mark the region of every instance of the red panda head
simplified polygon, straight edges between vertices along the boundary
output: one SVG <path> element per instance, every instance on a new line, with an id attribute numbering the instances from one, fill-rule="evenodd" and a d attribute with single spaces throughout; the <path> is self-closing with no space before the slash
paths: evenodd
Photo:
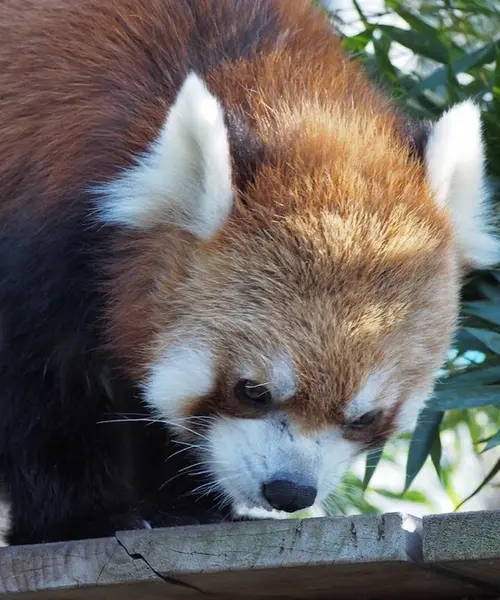
<path id="1" fill-rule="evenodd" d="M 133 168 L 105 188 L 100 212 L 105 222 L 119 224 L 155 241 L 165 254 L 154 257 L 156 289 L 148 296 L 155 329 L 142 354 L 145 365 L 142 380 L 145 398 L 151 407 L 198 449 L 214 483 L 234 503 L 293 511 L 325 499 L 339 482 L 349 461 L 362 450 L 379 446 L 390 434 L 413 429 L 454 333 L 461 275 L 468 266 L 488 266 L 496 260 L 499 246 L 486 228 L 482 141 L 478 110 L 469 102 L 451 108 L 428 132 L 422 161 L 412 156 L 395 117 L 360 106 L 347 111 L 345 104 L 312 99 L 291 104 L 276 102 L 272 111 L 259 95 L 260 116 L 250 124 L 265 149 L 261 163 L 244 187 L 235 185 L 235 152 L 222 103 L 196 74 L 187 76 L 154 144 Z"/>

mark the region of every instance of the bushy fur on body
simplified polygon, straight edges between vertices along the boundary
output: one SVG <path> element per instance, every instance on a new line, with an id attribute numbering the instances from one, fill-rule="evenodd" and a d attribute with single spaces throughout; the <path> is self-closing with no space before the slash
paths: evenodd
<path id="1" fill-rule="evenodd" d="M 450 111 L 436 124 L 410 124 L 369 84 L 359 67 L 345 58 L 325 16 L 304 0 L 1 0 L 0 5 L 0 317 L 0 462 L 12 510 L 11 544 L 107 535 L 120 528 L 228 518 L 232 509 L 222 500 L 270 508 L 260 491 L 266 480 L 297 477 L 324 498 L 337 484 L 350 457 L 414 423 L 454 332 L 461 277 L 470 267 L 491 265 L 497 258 L 497 243 L 487 230 L 482 182 L 483 153 L 477 110 L 469 102 Z M 271 390 L 272 407 L 246 404 L 232 390 L 245 377 Z M 169 448 L 163 424 L 109 423 L 122 413 L 145 419 L 151 414 L 168 423 Z M 374 409 L 382 411 L 374 425 L 358 429 L 351 424 Z M 193 447 L 165 461 L 184 446 Z"/>

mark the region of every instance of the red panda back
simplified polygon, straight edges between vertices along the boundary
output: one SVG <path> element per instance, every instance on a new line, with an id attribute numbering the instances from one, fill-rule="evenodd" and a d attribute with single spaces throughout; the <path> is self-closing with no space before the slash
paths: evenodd
<path id="1" fill-rule="evenodd" d="M 119 169 L 130 165 L 134 154 L 144 150 L 157 134 L 169 106 L 189 68 L 205 75 L 225 61 L 245 59 L 280 46 L 291 33 L 287 29 L 287 17 L 273 0 L 238 2 L 152 0 L 147 3 L 136 0 L 124 0 L 103 3 L 99 0 L 46 0 L 39 2 L 3 1 L 0 6 L 0 82 L 2 109 L 0 159 L 0 180 L 2 184 L 2 213 L 9 206 L 27 201 L 27 195 L 34 190 L 41 210 L 59 202 L 71 204 L 71 198 L 92 182 L 106 180 L 116 175 Z M 303 11 L 303 2 L 296 2 L 293 10 Z"/>
<path id="2" fill-rule="evenodd" d="M 158 133 L 168 108 L 188 71 L 193 70 L 206 78 L 223 102 L 252 123 L 262 111 L 256 91 L 254 100 L 246 91 L 253 81 L 262 80 L 267 94 L 287 102 L 295 95 L 294 103 L 315 97 L 321 102 L 334 96 L 337 101 L 365 107 L 367 112 L 386 112 L 386 103 L 375 94 L 357 68 L 346 61 L 334 36 L 319 11 L 310 12 L 309 1 L 283 2 L 272 0 L 218 2 L 214 0 L 152 0 L 146 4 L 138 0 L 124 0 L 103 3 L 99 0 L 46 0 L 22 4 L 9 0 L 0 4 L 0 83 L 2 106 L 0 161 L 0 180 L 3 186 L 2 211 L 25 201 L 35 188 L 39 208 L 45 210 L 57 203 L 68 204 L 89 184 L 111 179 L 123 168 L 131 165 L 134 156 L 145 150 Z M 236 162 L 242 153 L 241 168 L 258 159 L 258 148 L 253 149 L 254 156 L 247 155 L 251 144 L 237 121 L 230 130 Z M 22 179 L 12 176 L 24 172 Z"/>

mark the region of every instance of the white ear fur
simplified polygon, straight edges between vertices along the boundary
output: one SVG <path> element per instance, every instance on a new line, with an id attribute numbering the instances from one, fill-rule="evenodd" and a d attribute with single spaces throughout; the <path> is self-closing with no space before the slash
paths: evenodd
<path id="1" fill-rule="evenodd" d="M 470 100 L 456 105 L 446 112 L 432 128 L 427 144 L 425 155 L 426 167 L 431 188 L 439 205 L 449 207 L 461 260 L 470 267 L 485 268 L 493 265 L 500 260 L 500 243 L 492 234 L 487 192 L 484 179 L 484 151 L 481 127 L 480 111 Z"/>
<path id="2" fill-rule="evenodd" d="M 185 80 L 174 103 L 171 107 L 159 136 L 147 153 L 139 158 L 136 165 L 127 171 L 116 181 L 99 189 L 103 196 L 99 212 L 102 221 L 133 227 L 146 228 L 164 222 L 181 227 L 201 238 L 209 238 L 222 226 L 232 207 L 233 199 L 228 135 L 221 106 L 217 99 L 210 93 L 205 84 L 195 73 L 190 73 Z"/>

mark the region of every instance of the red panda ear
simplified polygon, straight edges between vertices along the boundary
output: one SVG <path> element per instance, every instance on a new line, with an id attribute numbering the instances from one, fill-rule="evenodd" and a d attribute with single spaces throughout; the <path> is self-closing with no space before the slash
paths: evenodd
<path id="1" fill-rule="evenodd" d="M 500 241 L 493 234 L 484 169 L 485 160 L 481 124 L 480 111 L 470 100 L 456 105 L 448 111 L 431 127 L 425 147 L 424 157 L 429 183 L 437 203 L 449 210 L 453 225 L 460 262 L 467 268 L 488 268 L 500 261 Z"/>
<path id="2" fill-rule="evenodd" d="M 138 159 L 137 164 L 114 182 L 100 187 L 99 191 L 102 195 L 99 212 L 102 221 L 137 228 L 146 228 L 162 223 L 169 223 L 186 230 L 203 239 L 209 238 L 220 228 L 231 211 L 233 203 L 233 196 L 228 134 L 221 105 L 196 74 L 190 73 L 182 85 L 175 101 L 171 107 L 159 135 L 147 153 Z"/>

